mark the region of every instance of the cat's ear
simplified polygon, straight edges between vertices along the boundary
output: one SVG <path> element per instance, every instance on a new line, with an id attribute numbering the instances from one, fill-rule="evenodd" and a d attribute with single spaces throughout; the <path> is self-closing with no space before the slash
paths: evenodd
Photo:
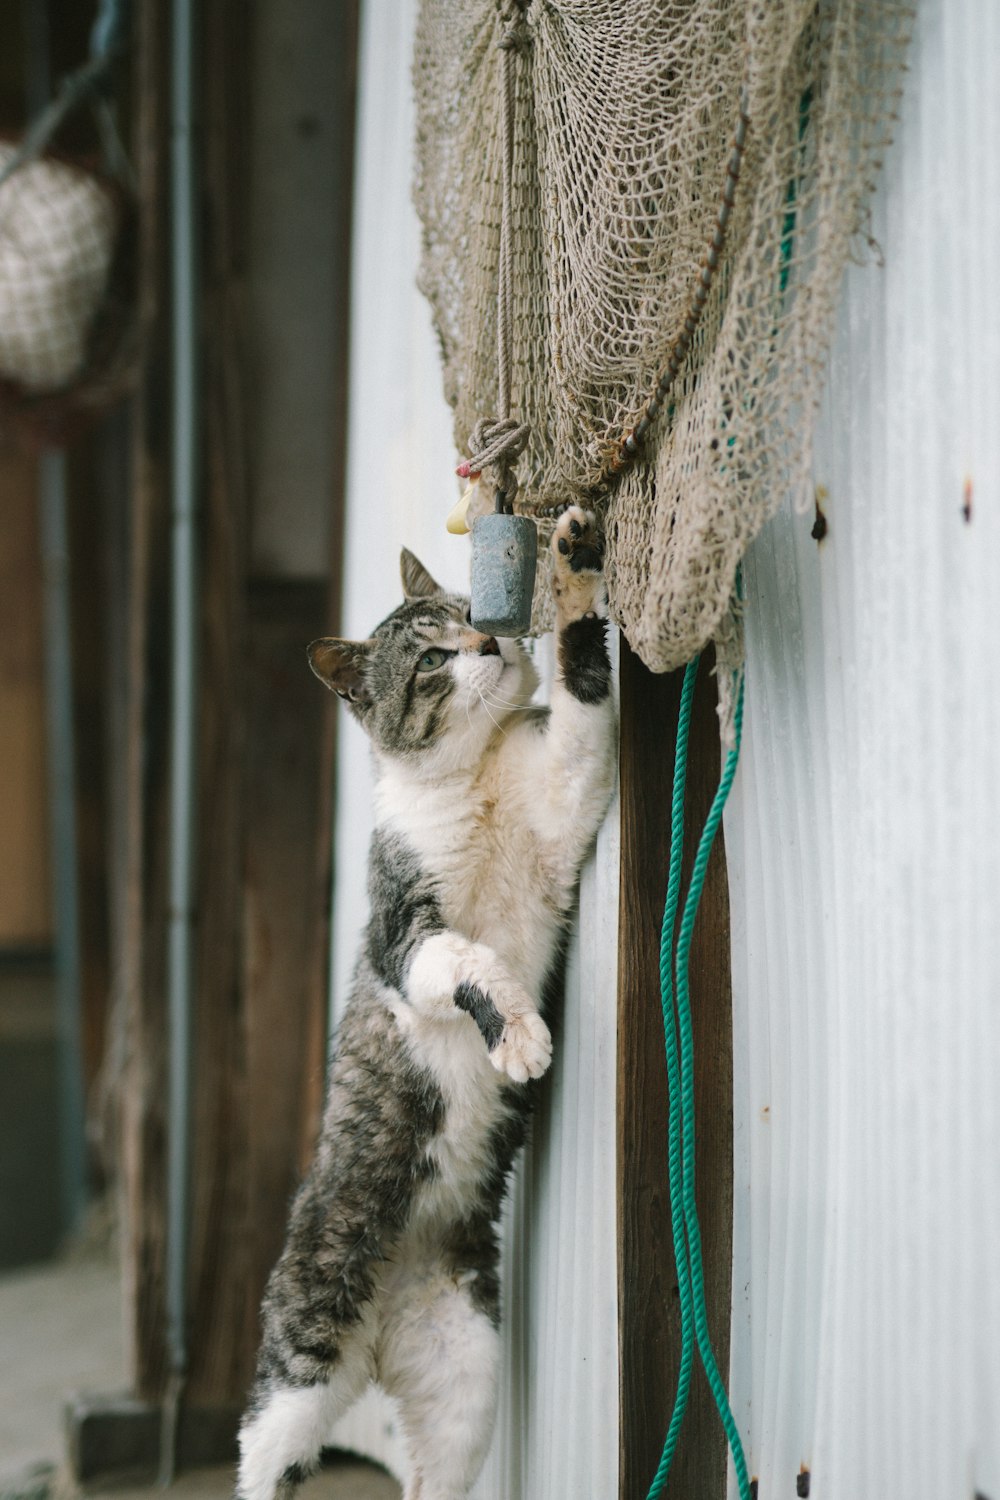
<path id="1" fill-rule="evenodd" d="M 444 595 L 446 591 L 437 583 L 412 552 L 404 547 L 401 551 L 400 566 L 404 596 L 407 602 Z"/>
<path id="2" fill-rule="evenodd" d="M 365 674 L 365 669 L 372 641 L 355 642 L 333 638 L 319 638 L 307 647 L 309 663 L 314 673 L 327 687 L 354 705 L 362 707 L 371 703 L 371 695 Z"/>

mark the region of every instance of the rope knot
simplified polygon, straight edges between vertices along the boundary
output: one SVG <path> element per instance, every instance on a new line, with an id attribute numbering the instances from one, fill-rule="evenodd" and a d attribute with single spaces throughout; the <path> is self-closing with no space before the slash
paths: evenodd
<path id="1" fill-rule="evenodd" d="M 514 466 L 527 445 L 531 427 L 511 417 L 503 419 L 488 417 L 478 420 L 469 440 L 469 467 L 471 472 L 481 471 L 489 466 L 493 467 L 497 487 L 504 495 L 506 503 L 509 507 L 518 488 Z"/>
<path id="2" fill-rule="evenodd" d="M 524 5 L 518 0 L 506 0 L 498 6 L 499 19 L 502 27 L 501 35 L 497 45 L 499 49 L 506 51 L 522 50 L 530 43 L 525 23 L 525 14 Z"/>

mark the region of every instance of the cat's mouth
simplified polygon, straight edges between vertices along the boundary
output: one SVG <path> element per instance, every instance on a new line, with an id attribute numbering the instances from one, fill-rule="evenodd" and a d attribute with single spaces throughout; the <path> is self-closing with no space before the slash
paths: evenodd
<path id="1" fill-rule="evenodd" d="M 475 655 L 467 659 L 466 675 L 470 686 L 478 690 L 481 687 L 494 687 L 504 675 L 509 665 L 499 653 L 494 655 Z"/>

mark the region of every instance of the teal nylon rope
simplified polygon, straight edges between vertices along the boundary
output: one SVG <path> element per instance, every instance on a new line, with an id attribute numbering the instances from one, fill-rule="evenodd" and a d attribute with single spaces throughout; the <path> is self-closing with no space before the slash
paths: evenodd
<path id="1" fill-rule="evenodd" d="M 693 1039 L 690 1004 L 689 960 L 692 937 L 710 855 L 737 767 L 742 733 L 743 688 L 740 684 L 734 719 L 734 741 L 698 845 L 678 935 L 676 955 L 676 986 L 673 981 L 673 936 L 679 899 L 687 757 L 692 702 L 699 663 L 697 657 L 686 669 L 679 712 L 671 821 L 671 853 L 661 941 L 660 974 L 669 1093 L 669 1170 L 672 1226 L 681 1315 L 681 1358 L 676 1399 L 661 1459 L 646 1500 L 656 1500 L 663 1492 L 689 1396 L 694 1341 L 697 1345 L 733 1458 L 741 1500 L 749 1500 L 750 1490 L 745 1454 L 712 1348 L 706 1310 L 700 1229 L 695 1199 L 695 1133 Z"/>
<path id="2" fill-rule="evenodd" d="M 692 705 L 698 663 L 697 658 L 686 668 L 678 719 L 671 818 L 671 838 L 668 882 L 661 936 L 660 979 L 669 1092 L 668 1161 L 672 1227 L 681 1319 L 681 1355 L 677 1392 L 660 1462 L 646 1500 L 657 1500 L 663 1490 L 675 1450 L 689 1395 L 694 1343 L 693 1329 L 694 1317 L 690 1272 L 686 1250 L 683 1190 L 681 1078 L 673 993 L 673 938 L 680 891 L 688 740 Z"/>

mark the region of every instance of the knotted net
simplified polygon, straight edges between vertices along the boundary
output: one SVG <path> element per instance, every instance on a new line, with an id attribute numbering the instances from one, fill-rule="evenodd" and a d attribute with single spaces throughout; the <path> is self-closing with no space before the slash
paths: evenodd
<path id="1" fill-rule="evenodd" d="M 713 640 L 729 665 L 739 661 L 739 632 L 733 604 L 735 572 L 746 546 L 789 491 L 801 504 L 810 494 L 811 433 L 844 260 L 864 245 L 868 199 L 891 133 L 911 10 L 893 0 L 464 0 L 421 0 L 414 65 L 417 118 L 415 197 L 424 230 L 420 284 L 432 304 L 459 450 L 497 401 L 497 285 L 503 203 L 503 42 L 511 53 L 513 164 L 510 193 L 510 405 L 531 432 L 517 463 L 517 510 L 539 516 L 573 498 L 604 508 L 610 606 L 633 648 L 655 672 L 677 668 Z M 637 426 L 684 329 L 718 218 L 741 101 L 749 124 L 725 240 L 685 356 L 644 437 L 637 461 L 609 475 L 623 438 Z M 536 622 L 546 623 L 544 579 L 536 597 Z"/>

